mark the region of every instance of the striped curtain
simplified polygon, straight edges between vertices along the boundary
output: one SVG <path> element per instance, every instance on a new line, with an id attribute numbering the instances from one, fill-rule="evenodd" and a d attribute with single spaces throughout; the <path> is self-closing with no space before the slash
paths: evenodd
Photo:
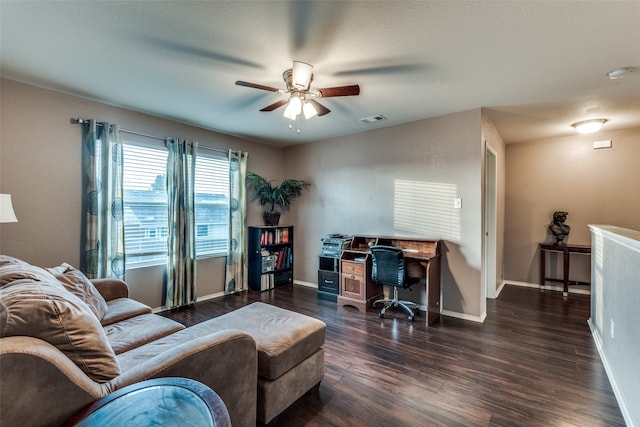
<path id="1" fill-rule="evenodd" d="M 229 211 L 229 237 L 226 267 L 226 280 L 225 293 L 232 293 L 248 289 L 247 272 L 247 267 L 245 262 L 246 250 L 246 238 L 245 234 L 246 226 L 246 189 L 245 185 L 248 154 L 240 151 L 236 152 L 229 150 L 229 190 L 230 194 Z"/>
<path id="2" fill-rule="evenodd" d="M 111 277 L 124 279 L 125 269 L 125 261 L 123 207 L 123 154 L 118 125 L 88 120 L 83 123 L 83 167 L 84 173 L 83 188 L 84 231 L 82 235 L 84 251 L 80 267 L 89 278 L 98 278 Z"/>
<path id="3" fill-rule="evenodd" d="M 196 301 L 195 227 L 194 205 L 195 169 L 197 142 L 189 142 L 179 139 L 172 139 L 167 141 L 168 152 L 166 181 L 168 196 L 168 259 L 166 289 L 163 305 L 169 308 L 173 308 L 191 304 Z"/>

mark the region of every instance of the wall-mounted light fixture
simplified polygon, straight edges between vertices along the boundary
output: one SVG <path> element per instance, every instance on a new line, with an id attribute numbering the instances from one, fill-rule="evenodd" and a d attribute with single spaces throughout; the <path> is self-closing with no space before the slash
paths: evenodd
<path id="1" fill-rule="evenodd" d="M 570 125 L 575 128 L 579 133 L 584 134 L 588 134 L 596 132 L 601 129 L 603 125 L 607 122 L 607 119 L 602 118 L 598 119 L 593 119 L 581 121 Z"/>

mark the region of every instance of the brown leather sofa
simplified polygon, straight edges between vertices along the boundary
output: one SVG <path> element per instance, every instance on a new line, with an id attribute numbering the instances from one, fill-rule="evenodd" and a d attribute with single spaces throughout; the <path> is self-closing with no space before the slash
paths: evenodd
<path id="1" fill-rule="evenodd" d="M 88 404 L 120 388 L 146 379 L 164 377 L 186 377 L 200 381 L 216 391 L 227 407 L 234 427 L 255 426 L 257 394 L 256 384 L 258 363 L 256 343 L 250 335 L 239 330 L 208 327 L 205 334 L 202 329 L 187 328 L 176 322 L 152 313 L 150 308 L 129 298 L 127 285 L 120 280 L 106 279 L 90 281 L 80 272 L 66 265 L 52 271 L 43 269 L 6 255 L 0 255 L 0 425 L 58 426 Z"/>

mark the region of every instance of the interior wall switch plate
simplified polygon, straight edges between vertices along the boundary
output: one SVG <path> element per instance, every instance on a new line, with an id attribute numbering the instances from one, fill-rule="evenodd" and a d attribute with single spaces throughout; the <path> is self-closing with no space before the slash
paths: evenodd
<path id="1" fill-rule="evenodd" d="M 454 208 L 458 209 L 462 208 L 462 199 L 460 198 L 454 198 Z"/>

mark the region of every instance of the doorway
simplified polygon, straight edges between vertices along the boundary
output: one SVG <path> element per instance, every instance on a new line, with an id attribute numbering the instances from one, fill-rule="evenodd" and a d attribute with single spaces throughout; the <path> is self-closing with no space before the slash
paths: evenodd
<path id="1" fill-rule="evenodd" d="M 495 151 L 491 149 L 485 141 L 485 165 L 484 188 L 484 226 L 483 263 L 484 275 L 483 273 L 485 296 L 482 302 L 486 305 L 486 298 L 496 299 L 496 268 L 497 264 L 496 257 L 497 211 L 497 173 L 496 169 L 497 161 L 497 156 Z"/>

